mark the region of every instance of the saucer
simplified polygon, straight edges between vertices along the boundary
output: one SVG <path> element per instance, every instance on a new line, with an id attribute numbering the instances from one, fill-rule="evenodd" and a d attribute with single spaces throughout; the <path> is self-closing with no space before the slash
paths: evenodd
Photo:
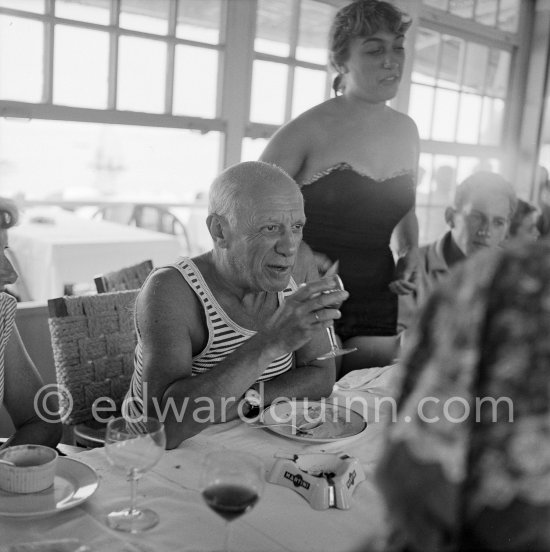
<path id="1" fill-rule="evenodd" d="M 95 492 L 99 484 L 99 479 L 95 470 L 83 462 L 67 457 L 58 457 L 55 477 L 53 486 L 41 492 L 25 494 L 12 493 L 0 490 L 0 516 L 19 517 L 46 517 L 81 504 Z"/>

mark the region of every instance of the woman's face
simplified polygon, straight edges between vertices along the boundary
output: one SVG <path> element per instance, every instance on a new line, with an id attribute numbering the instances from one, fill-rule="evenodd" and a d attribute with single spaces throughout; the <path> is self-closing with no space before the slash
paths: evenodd
<path id="1" fill-rule="evenodd" d="M 537 212 L 531 212 L 525 216 L 520 224 L 516 230 L 515 237 L 528 241 L 535 241 L 540 237 L 540 233 L 537 227 Z"/>
<path id="2" fill-rule="evenodd" d="M 6 252 L 8 248 L 8 237 L 7 230 L 3 229 L 0 229 L 0 291 L 2 291 L 6 285 L 13 284 L 17 279 L 18 275 L 13 266 L 7 257 Z"/>
<path id="3" fill-rule="evenodd" d="M 364 37 L 357 37 L 350 42 L 349 59 L 342 65 L 345 77 L 345 94 L 352 94 L 373 103 L 386 102 L 396 95 L 402 74 L 403 65 L 405 57 L 404 42 L 404 35 L 383 30 L 379 30 L 372 35 Z"/>

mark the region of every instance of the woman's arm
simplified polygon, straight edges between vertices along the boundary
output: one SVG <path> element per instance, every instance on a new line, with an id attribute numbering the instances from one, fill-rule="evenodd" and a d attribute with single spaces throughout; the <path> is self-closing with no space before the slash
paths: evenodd
<path id="1" fill-rule="evenodd" d="M 43 402 L 39 392 L 44 385 L 43 381 L 34 364 L 27 352 L 16 326 L 14 327 L 4 353 L 4 403 L 16 429 L 15 433 L 3 446 L 9 446 L 32 443 L 55 447 L 61 438 L 62 428 L 58 413 L 58 406 L 52 396 L 48 396 Z"/>
<path id="2" fill-rule="evenodd" d="M 419 260 L 418 243 L 418 223 L 414 206 L 408 212 L 401 220 L 394 230 L 392 241 L 397 259 L 396 267 L 395 278 L 390 284 L 390 289 L 395 293 L 401 295 L 408 295 L 416 290 L 415 278 Z"/>
<path id="3" fill-rule="evenodd" d="M 414 198 L 413 205 L 396 226 L 392 235 L 392 247 L 397 258 L 395 278 L 389 287 L 395 294 L 406 295 L 413 293 L 416 288 L 414 281 L 419 260 L 418 245 L 419 233 L 418 220 L 416 214 Z M 416 189 L 420 148 L 418 131 L 414 122 L 408 117 L 401 119 L 405 122 L 404 131 L 409 137 L 411 161 L 414 167 L 415 195 Z"/>

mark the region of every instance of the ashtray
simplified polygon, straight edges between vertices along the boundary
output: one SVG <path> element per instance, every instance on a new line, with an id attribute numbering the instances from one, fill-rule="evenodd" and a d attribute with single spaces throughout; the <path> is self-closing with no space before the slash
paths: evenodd
<path id="1" fill-rule="evenodd" d="M 330 508 L 349 509 L 352 494 L 359 483 L 365 479 L 365 474 L 358 460 L 343 453 L 308 453 L 285 456 L 277 458 L 267 478 L 269 482 L 293 489 L 305 498 L 315 510 L 322 510 Z"/>

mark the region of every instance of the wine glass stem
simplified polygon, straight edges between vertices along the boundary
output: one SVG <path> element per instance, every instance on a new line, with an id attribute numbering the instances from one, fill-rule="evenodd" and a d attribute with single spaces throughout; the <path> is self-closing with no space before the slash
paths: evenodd
<path id="1" fill-rule="evenodd" d="M 136 499 L 138 480 L 138 476 L 133 468 L 129 476 L 130 482 L 130 502 L 129 513 L 130 515 L 134 514 L 135 510 Z"/>
<path id="2" fill-rule="evenodd" d="M 229 521 L 225 523 L 224 544 L 224 551 L 226 552 L 230 552 L 229 544 L 230 540 L 231 531 L 232 525 Z"/>
<path id="3" fill-rule="evenodd" d="M 333 325 L 327 327 L 327 331 L 329 338 L 331 348 L 333 351 L 337 349 L 338 349 L 338 345 Z"/>

